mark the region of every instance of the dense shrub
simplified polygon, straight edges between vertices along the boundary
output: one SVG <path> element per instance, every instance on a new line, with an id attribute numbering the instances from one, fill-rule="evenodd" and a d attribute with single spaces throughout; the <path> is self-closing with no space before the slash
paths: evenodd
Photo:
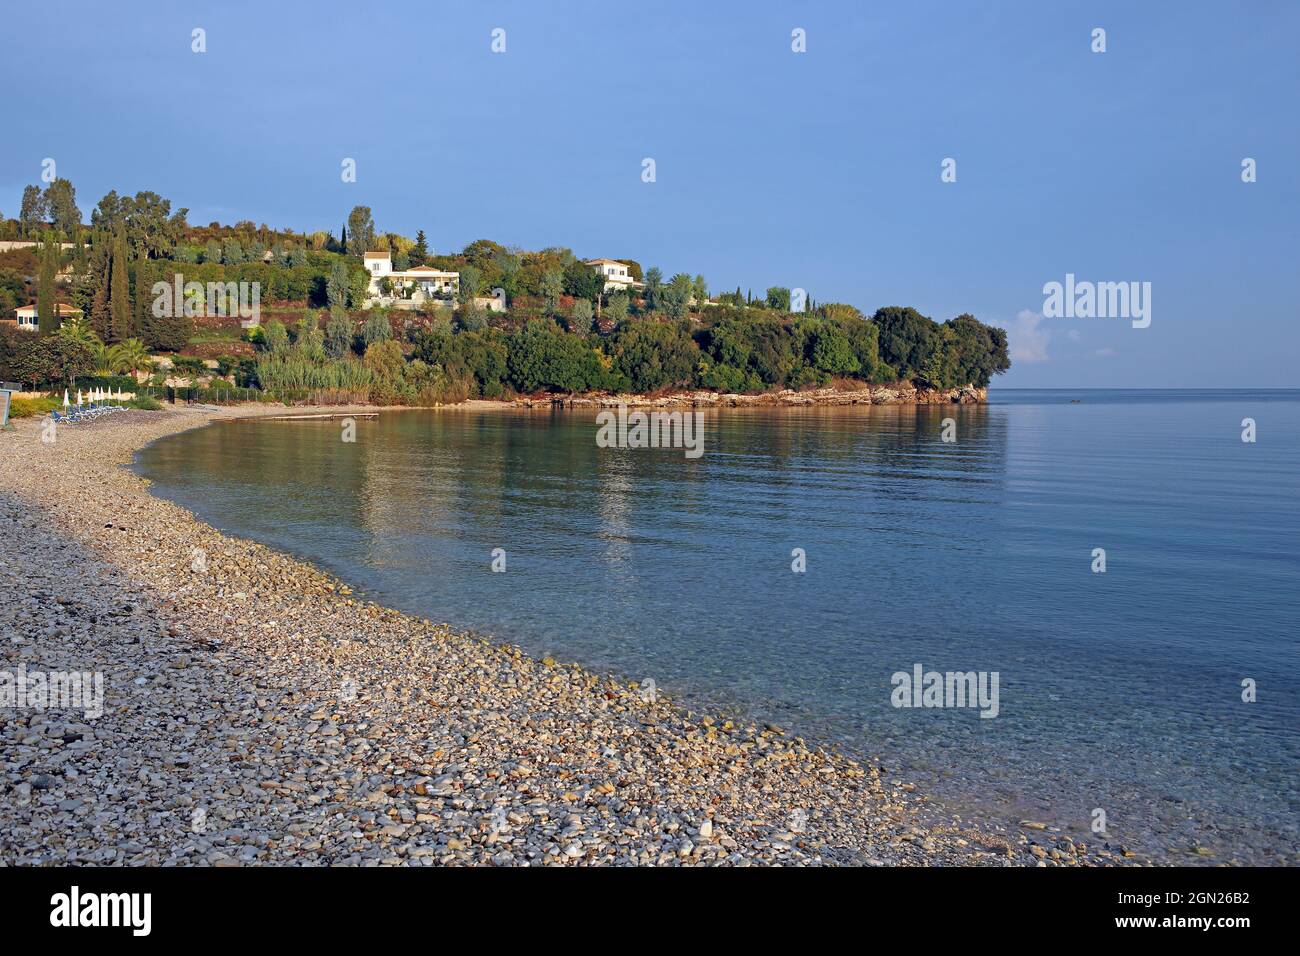
<path id="1" fill-rule="evenodd" d="M 554 323 L 543 320 L 533 320 L 509 336 L 507 364 L 510 381 L 519 392 L 549 391 L 577 392 L 615 389 L 624 382 L 602 363 L 601 355 L 578 336 L 561 332 Z"/>
<path id="2" fill-rule="evenodd" d="M 9 414 L 11 418 L 22 418 L 48 414 L 60 406 L 60 400 L 53 398 L 45 397 L 23 398 L 16 397 L 11 399 Z"/>
<path id="3" fill-rule="evenodd" d="M 690 333 L 688 324 L 679 322 L 670 324 L 634 320 L 622 323 L 617 329 L 609 345 L 616 370 L 629 381 L 632 389 L 638 392 L 652 392 L 667 388 L 689 387 L 694 384 L 701 353 Z"/>
<path id="4" fill-rule="evenodd" d="M 415 357 L 428 364 L 441 366 L 453 379 L 470 381 L 472 395 L 494 399 L 503 395 L 507 386 L 508 362 L 507 335 L 493 329 L 453 334 L 445 330 L 421 330 L 414 335 Z"/>

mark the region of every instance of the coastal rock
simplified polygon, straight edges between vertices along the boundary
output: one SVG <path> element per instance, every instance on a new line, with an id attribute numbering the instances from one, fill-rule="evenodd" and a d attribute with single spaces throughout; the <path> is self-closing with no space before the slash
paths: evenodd
<path id="1" fill-rule="evenodd" d="M 987 402 L 987 388 L 970 385 L 943 389 L 919 388 L 909 381 L 885 385 L 861 383 L 855 388 L 782 389 L 758 394 L 744 394 L 692 391 L 656 396 L 629 394 L 601 395 L 596 394 L 535 396 L 516 399 L 512 404 L 522 408 L 610 408 L 624 406 L 655 409 L 725 407 L 881 405 L 922 405 L 977 404 Z"/>

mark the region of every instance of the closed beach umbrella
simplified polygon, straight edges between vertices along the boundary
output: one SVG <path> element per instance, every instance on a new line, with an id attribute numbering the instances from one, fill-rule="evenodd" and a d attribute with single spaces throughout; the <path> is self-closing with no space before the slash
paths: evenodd
<path id="1" fill-rule="evenodd" d="M 70 405 L 68 390 L 65 388 L 63 399 L 63 407 L 68 408 Z"/>
<path id="2" fill-rule="evenodd" d="M 78 389 L 77 396 L 77 405 L 80 406 L 83 404 L 82 392 Z"/>

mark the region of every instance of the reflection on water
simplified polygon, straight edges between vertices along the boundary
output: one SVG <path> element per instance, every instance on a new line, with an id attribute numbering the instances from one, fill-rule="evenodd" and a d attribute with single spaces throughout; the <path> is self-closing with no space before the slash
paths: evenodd
<path id="1" fill-rule="evenodd" d="M 951 804 L 1006 818 L 1045 817 L 1086 835 L 1093 808 L 1105 807 L 1113 839 L 1147 849 L 1209 847 L 1222 859 L 1265 860 L 1296 852 L 1294 771 L 1297 757 L 1295 659 L 1300 408 L 1296 393 L 1079 393 L 1003 393 L 989 406 L 750 410 L 707 413 L 704 457 L 687 460 L 680 449 L 598 449 L 594 413 L 410 411 L 357 422 L 357 442 L 342 443 L 339 422 L 250 422 L 215 426 L 165 440 L 142 453 L 139 465 L 157 489 L 218 526 L 302 554 L 391 605 L 634 678 L 647 677 L 702 706 L 747 711 L 901 767 Z M 891 708 L 890 675 L 919 663 L 927 669 L 1000 672 L 1000 717 L 981 721 L 977 711 Z M 1261 422 L 1261 442 L 1243 445 L 1236 424 L 1248 413 Z M 1260 703 L 1240 702 L 1241 678 L 1259 681 Z M 1107 573 L 1089 571 L 1096 547 L 1107 549 Z M 490 571 L 494 547 L 509 555 L 506 574 Z M 957 443 L 939 440 L 946 417 L 956 419 Z M 807 552 L 807 572 L 790 570 L 795 548 Z"/>

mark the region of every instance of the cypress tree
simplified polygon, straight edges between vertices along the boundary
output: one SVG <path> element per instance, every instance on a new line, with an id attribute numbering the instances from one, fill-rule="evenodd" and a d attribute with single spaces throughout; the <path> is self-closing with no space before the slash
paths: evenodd
<path id="1" fill-rule="evenodd" d="M 38 330 L 41 335 L 47 335 L 56 331 L 61 323 L 56 311 L 55 292 L 55 278 L 57 267 L 58 246 L 55 242 L 52 233 L 46 232 L 43 238 L 39 265 L 37 294 Z"/>
<path id="2" fill-rule="evenodd" d="M 349 279 L 348 272 L 343 260 L 339 259 L 334 262 L 326 284 L 327 303 L 331 310 L 341 310 L 346 308 L 349 285 Z"/>
<path id="3" fill-rule="evenodd" d="M 110 279 L 110 314 L 111 338 L 113 342 L 122 342 L 134 335 L 134 326 L 129 297 L 129 281 L 127 244 L 125 230 L 119 226 L 114 236 L 112 249 Z"/>
<path id="4" fill-rule="evenodd" d="M 102 230 L 92 230 L 89 263 L 89 268 L 93 289 L 90 299 L 90 311 L 89 318 L 92 328 L 101 341 L 108 341 L 111 331 L 108 301 L 109 269 L 109 255 L 110 249 L 106 232 Z"/>
<path id="5" fill-rule="evenodd" d="M 146 259 L 141 259 L 137 264 L 135 286 L 135 321 L 133 334 L 138 335 L 148 326 L 151 312 L 151 270 Z"/>

